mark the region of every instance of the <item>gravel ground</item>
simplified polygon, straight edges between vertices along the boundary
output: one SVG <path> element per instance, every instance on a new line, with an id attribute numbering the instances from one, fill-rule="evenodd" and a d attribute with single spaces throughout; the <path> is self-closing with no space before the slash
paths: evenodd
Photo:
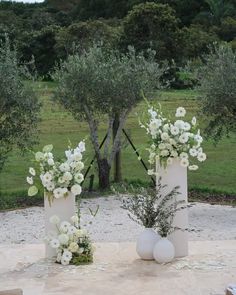
<path id="1" fill-rule="evenodd" d="M 100 242 L 106 241 L 107 242 L 134 241 L 139 233 L 143 230 L 141 227 L 129 219 L 126 211 L 120 208 L 121 202 L 115 197 L 96 198 L 82 201 L 82 224 L 87 228 L 91 235 L 93 241 Z M 190 240 L 225 240 L 236 239 L 236 209 L 229 206 L 212 205 L 199 203 L 193 203 L 189 211 L 190 230 Z M 44 219 L 42 207 L 33 207 L 25 209 L 17 210 L 0 213 L 0 243 L 4 244 L 15 243 L 42 243 L 44 235 Z M 97 216 L 92 219 L 92 225 L 85 225 L 91 220 L 91 216 L 88 210 L 90 207 L 94 212 L 99 205 L 99 210 Z"/>

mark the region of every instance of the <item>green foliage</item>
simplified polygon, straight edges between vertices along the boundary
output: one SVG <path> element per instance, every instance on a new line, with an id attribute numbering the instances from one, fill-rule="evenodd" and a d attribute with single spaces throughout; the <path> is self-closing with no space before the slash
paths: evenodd
<path id="1" fill-rule="evenodd" d="M 236 56 L 230 46 L 226 45 L 220 45 L 214 47 L 209 55 L 205 56 L 205 63 L 198 72 L 198 78 L 201 85 L 200 90 L 202 94 L 202 111 L 209 119 L 209 123 L 206 130 L 208 135 L 212 136 L 215 140 L 219 140 L 224 134 L 228 135 L 230 131 L 235 132 L 236 130 Z"/>
<path id="2" fill-rule="evenodd" d="M 19 50 L 21 54 L 21 60 L 24 62 L 30 62 L 33 57 L 35 64 L 37 71 L 40 76 L 48 76 L 50 71 L 52 71 L 55 65 L 57 57 L 55 49 L 56 39 L 56 33 L 59 27 L 54 26 L 46 27 L 39 31 L 35 31 L 34 33 L 30 32 L 25 32 L 21 37 L 17 43 Z"/>
<path id="3" fill-rule="evenodd" d="M 146 188 L 140 187 L 135 189 L 131 186 L 128 191 L 132 196 L 123 198 L 123 204 L 122 206 L 124 209 L 129 211 L 128 215 L 131 219 L 147 228 L 157 228 L 159 233 L 163 237 L 165 237 L 173 231 L 174 231 L 173 224 L 173 220 L 176 212 L 184 208 L 185 208 L 184 201 L 177 201 L 176 198 L 179 194 L 178 187 L 174 187 L 172 190 L 165 185 L 161 184 L 161 179 L 160 177 L 157 184 L 157 188 Z"/>
<path id="4" fill-rule="evenodd" d="M 236 19 L 232 17 L 228 17 L 223 19 L 222 19 L 220 27 L 219 26 L 216 30 L 221 39 L 227 41 L 227 42 L 232 41 L 235 37 L 236 39 Z"/>
<path id="5" fill-rule="evenodd" d="M 36 96 L 29 84 L 25 84 L 21 79 L 28 74 L 25 68 L 19 66 L 15 51 L 11 51 L 8 40 L 7 39 L 6 43 L 2 43 L 0 49 L 0 171 L 10 151 L 15 147 L 22 149 L 27 148 L 34 143 L 34 137 L 38 121 L 39 121 L 39 115 L 40 105 Z"/>
<path id="6" fill-rule="evenodd" d="M 84 249 L 83 254 L 79 254 L 73 253 L 73 256 L 71 261 L 70 264 L 75 265 L 80 265 L 89 264 L 93 262 L 93 252 L 92 245 L 90 240 L 87 236 L 80 239 L 79 247 Z"/>
<path id="7" fill-rule="evenodd" d="M 134 46 L 136 50 L 141 51 L 150 48 L 156 51 L 158 60 L 170 60 L 174 58 L 178 59 L 179 30 L 178 25 L 178 20 L 175 16 L 174 10 L 170 6 L 161 4 L 150 3 L 146 3 L 135 6 L 129 13 L 123 22 L 123 35 L 121 39 L 121 46 L 125 49 L 129 45 Z"/>
<path id="8" fill-rule="evenodd" d="M 56 47 L 57 54 L 60 58 L 65 59 L 69 54 L 73 54 L 75 48 L 81 52 L 88 49 L 90 47 L 95 43 L 102 43 L 106 47 L 111 48 L 115 48 L 117 41 L 119 38 L 119 31 L 115 26 L 115 28 L 109 25 L 102 21 L 98 20 L 75 23 L 65 28 L 62 28 L 58 33 L 56 38 L 57 42 Z"/>
<path id="9" fill-rule="evenodd" d="M 184 27 L 182 30 L 182 40 L 183 44 L 182 47 L 183 49 L 182 54 L 185 58 L 186 59 L 191 59 L 196 58 L 209 51 L 209 45 L 211 45 L 218 40 L 218 39 L 217 35 L 213 33 L 207 32 L 200 26 L 194 25 L 189 26 L 191 27 Z"/>

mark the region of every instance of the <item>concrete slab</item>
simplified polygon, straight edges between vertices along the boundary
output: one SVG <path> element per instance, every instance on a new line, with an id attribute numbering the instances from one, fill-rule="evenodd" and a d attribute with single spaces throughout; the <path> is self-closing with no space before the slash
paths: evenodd
<path id="1" fill-rule="evenodd" d="M 23 290 L 24 295 L 64 295 L 68 294 L 73 295 L 144 295 L 162 295 L 167 294 L 182 295 L 186 294 L 191 295 L 216 295 L 225 294 L 225 288 L 231 283 L 236 282 L 236 240 L 232 241 L 208 241 L 190 242 L 190 256 L 182 259 L 178 259 L 171 263 L 166 265 L 159 265 L 154 262 L 149 262 L 141 261 L 136 255 L 134 243 L 104 243 L 96 244 L 95 256 L 95 260 L 92 265 L 76 267 L 74 266 L 64 267 L 44 259 L 44 246 L 39 244 L 13 245 L 0 245 L 0 291 L 19 288 Z"/>

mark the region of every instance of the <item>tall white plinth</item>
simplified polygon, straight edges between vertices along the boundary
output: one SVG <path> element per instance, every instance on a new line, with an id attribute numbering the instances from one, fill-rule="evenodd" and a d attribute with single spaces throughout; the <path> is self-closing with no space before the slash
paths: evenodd
<path id="1" fill-rule="evenodd" d="M 75 201 L 75 197 L 74 195 L 70 193 L 70 194 L 67 198 L 53 199 L 53 201 L 50 207 L 46 193 L 44 197 L 45 219 L 45 232 L 46 236 L 50 235 L 54 232 L 57 233 L 55 226 L 55 225 L 51 224 L 49 220 L 51 216 L 56 215 L 60 218 L 61 221 L 70 221 L 70 218 L 74 215 L 75 215 L 76 210 Z M 46 258 L 51 258 L 56 256 L 56 250 L 50 247 L 46 241 L 45 243 L 45 248 L 46 252 L 45 254 Z"/>
<path id="2" fill-rule="evenodd" d="M 179 190 L 180 194 L 176 198 L 177 201 L 185 201 L 186 206 L 188 202 L 187 191 L 188 193 L 187 184 L 187 168 L 181 166 L 179 160 L 175 159 L 173 163 L 165 168 L 160 166 L 159 161 L 157 161 L 157 171 L 158 173 L 157 178 L 157 182 L 160 176 L 162 185 L 166 184 L 167 186 L 164 193 L 170 192 L 175 186 L 179 186 Z M 175 257 L 183 257 L 188 255 L 188 232 L 183 230 L 177 230 L 168 237 L 170 241 L 174 244 L 175 250 Z M 173 226 L 179 228 L 184 229 L 188 229 L 188 210 L 186 207 L 185 209 L 178 211 L 174 217 Z"/>

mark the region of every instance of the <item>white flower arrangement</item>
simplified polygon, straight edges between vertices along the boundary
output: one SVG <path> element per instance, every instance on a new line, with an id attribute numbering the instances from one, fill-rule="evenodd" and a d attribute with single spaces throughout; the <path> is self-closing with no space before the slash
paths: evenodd
<path id="1" fill-rule="evenodd" d="M 82 140 L 75 149 L 68 148 L 65 152 L 65 159 L 56 161 L 52 151 L 54 146 L 48 145 L 43 148 L 42 152 L 40 151 L 35 153 L 35 160 L 38 164 L 39 168 L 39 179 L 42 186 L 48 198 L 50 204 L 55 199 L 64 198 L 68 197 L 70 192 L 76 196 L 81 194 L 82 191 L 81 184 L 85 178 L 81 172 L 84 167 L 84 163 L 82 162 L 83 156 L 85 149 L 85 144 Z M 30 186 L 28 190 L 28 196 L 35 196 L 38 192 L 38 187 L 34 183 L 35 177 L 37 177 L 36 171 L 33 167 L 29 167 L 29 174 L 31 175 L 26 178 L 27 182 Z"/>
<path id="2" fill-rule="evenodd" d="M 198 165 L 190 163 L 195 160 L 202 162 L 206 160 L 206 156 L 201 146 L 203 139 L 197 126 L 197 121 L 195 117 L 192 118 L 191 122 L 187 122 L 184 118 L 186 114 L 186 110 L 182 107 L 177 107 L 175 115 L 175 121 L 172 121 L 164 117 L 161 109 L 150 107 L 148 110 L 148 122 L 144 124 L 140 122 L 140 126 L 146 129 L 147 134 L 151 137 L 151 146 L 147 149 L 149 153 L 149 162 L 151 165 L 155 164 L 157 158 L 159 160 L 161 165 L 165 167 L 171 164 L 174 159 L 179 159 L 181 166 L 186 167 L 190 170 L 198 170 Z M 155 175 L 154 169 L 150 169 L 148 172 L 149 175 Z"/>
<path id="3" fill-rule="evenodd" d="M 92 246 L 86 231 L 80 228 L 79 223 L 79 217 L 76 215 L 72 216 L 70 222 L 66 221 L 61 222 L 59 216 L 55 215 L 50 218 L 50 222 L 55 226 L 56 232 L 51 233 L 51 237 L 46 237 L 46 240 L 49 244 L 51 248 L 55 249 L 56 253 L 56 262 L 60 263 L 63 265 L 67 265 L 71 264 L 78 265 L 86 263 L 89 263 L 93 261 L 93 255 Z"/>

